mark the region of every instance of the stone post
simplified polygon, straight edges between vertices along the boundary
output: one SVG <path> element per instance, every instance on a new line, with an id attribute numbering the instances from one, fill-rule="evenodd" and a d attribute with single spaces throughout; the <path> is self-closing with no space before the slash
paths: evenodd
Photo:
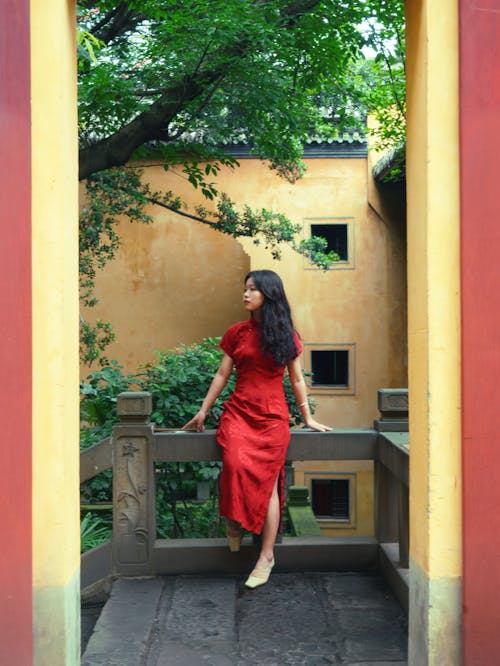
<path id="1" fill-rule="evenodd" d="M 376 535 L 380 543 L 400 543 L 400 560 L 408 567 L 408 489 L 401 484 L 386 467 L 376 460 L 375 465 L 375 525 Z M 404 388 L 378 389 L 378 407 L 381 417 L 374 422 L 374 428 L 379 432 L 408 432 L 408 389 Z"/>
<path id="2" fill-rule="evenodd" d="M 379 432 L 408 432 L 408 388 L 395 388 L 393 389 L 378 389 L 378 407 L 381 418 L 374 421 L 374 428 Z"/>
<path id="3" fill-rule="evenodd" d="M 399 551 L 400 567 L 405 568 L 409 568 L 409 489 L 402 483 L 398 481 L 398 535 Z"/>
<path id="4" fill-rule="evenodd" d="M 309 492 L 307 486 L 293 486 L 289 487 L 289 496 L 287 506 L 290 519 L 294 530 L 295 536 L 321 536 L 321 530 L 318 524 L 316 517 L 313 513 L 309 499 Z"/>
<path id="5" fill-rule="evenodd" d="M 399 538 L 398 511 L 397 488 L 397 483 L 392 474 L 383 464 L 376 460 L 374 465 L 375 503 L 375 533 L 379 543 L 396 543 Z"/>
<path id="6" fill-rule="evenodd" d="M 113 468 L 113 573 L 122 576 L 152 575 L 152 555 L 156 532 L 153 446 L 154 442 L 153 427 L 149 420 L 152 409 L 152 395 L 144 392 L 123 392 L 117 397 L 117 410 L 120 421 L 113 429 L 112 436 Z"/>

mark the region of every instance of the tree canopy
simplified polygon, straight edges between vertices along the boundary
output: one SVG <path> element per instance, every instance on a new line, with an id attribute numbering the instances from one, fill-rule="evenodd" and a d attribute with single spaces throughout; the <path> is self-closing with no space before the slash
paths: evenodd
<path id="1" fill-rule="evenodd" d="M 371 107 L 392 105 L 388 91 L 402 87 L 393 73 L 402 70 L 400 53 L 383 53 L 389 43 L 397 44 L 403 25 L 403 3 L 398 0 L 126 0 L 80 0 L 78 7 L 80 179 L 86 180 L 88 201 L 81 218 L 81 267 L 85 297 L 90 304 L 94 270 L 112 256 L 119 242 L 113 225 L 121 213 L 142 221 L 150 221 L 145 206 L 152 202 L 199 220 L 233 236 L 261 236 L 277 257 L 280 243 L 285 241 L 320 265 L 325 266 L 336 257 L 323 254 L 324 246 L 317 239 L 295 244 L 296 227 L 277 212 L 239 210 L 217 187 L 217 174 L 223 165 L 237 167 L 237 162 L 224 154 L 228 144 L 242 142 L 284 177 L 293 181 L 303 173 L 301 158 L 305 139 L 315 137 L 325 140 L 342 136 L 342 132 L 364 132 L 365 116 Z M 133 160 L 152 156 L 163 161 L 164 167 L 181 169 L 190 182 L 214 203 L 207 209 L 186 212 L 175 192 L 152 192 L 138 170 L 123 168 Z M 375 54 L 368 66 L 362 55 L 363 46 L 370 46 Z M 384 124 L 395 124 L 392 115 Z"/>

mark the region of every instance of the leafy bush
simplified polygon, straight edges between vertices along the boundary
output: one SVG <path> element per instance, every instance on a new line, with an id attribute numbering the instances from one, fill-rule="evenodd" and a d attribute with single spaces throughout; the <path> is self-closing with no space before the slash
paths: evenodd
<path id="1" fill-rule="evenodd" d="M 87 380 L 80 383 L 80 418 L 81 422 L 80 439 L 80 450 L 85 449 L 97 443 L 111 434 L 113 426 L 118 420 L 116 409 L 117 397 L 120 393 L 129 389 L 136 384 L 134 377 L 130 375 L 123 375 L 122 366 L 113 360 L 109 365 L 101 368 L 88 375 Z M 106 470 L 81 485 L 81 496 L 86 502 L 93 503 L 112 500 L 112 470 Z"/>
<path id="2" fill-rule="evenodd" d="M 158 501 L 157 508 L 157 537 L 162 539 L 179 538 L 212 538 L 225 536 L 225 525 L 220 519 L 218 512 L 218 503 L 213 496 L 209 501 L 201 503 L 187 502 L 175 502 L 171 503 Z"/>
<path id="3" fill-rule="evenodd" d="M 122 375 L 122 366 L 116 361 L 111 361 L 111 363 L 93 372 L 87 378 L 87 382 L 80 382 L 80 394 L 82 398 L 80 404 L 80 418 L 84 426 L 84 444 L 87 446 L 109 435 L 114 424 L 117 420 L 116 406 L 118 394 L 127 390 L 136 383 L 134 375 Z M 89 433 L 95 433 L 97 440 Z"/>
<path id="4" fill-rule="evenodd" d="M 89 504 L 106 502 L 107 503 L 112 502 L 112 482 L 113 476 L 112 469 L 106 469 L 80 485 L 80 496 L 82 501 Z"/>
<path id="5" fill-rule="evenodd" d="M 142 390 L 151 392 L 153 396 L 153 411 L 150 419 L 160 427 L 180 427 L 196 414 L 216 372 L 222 359 L 223 352 L 219 345 L 220 338 L 205 338 L 201 343 L 189 345 L 181 345 L 178 349 L 157 352 L 159 359 L 158 365 L 145 365 L 138 377 Z M 222 412 L 222 403 L 227 400 L 234 389 L 235 377 L 233 373 L 220 396 L 208 415 L 205 427 L 216 428 Z"/>
<path id="6" fill-rule="evenodd" d="M 100 517 L 91 512 L 86 512 L 81 520 L 80 526 L 81 532 L 81 551 L 82 553 L 93 548 L 110 538 L 111 534 L 111 524 Z"/>

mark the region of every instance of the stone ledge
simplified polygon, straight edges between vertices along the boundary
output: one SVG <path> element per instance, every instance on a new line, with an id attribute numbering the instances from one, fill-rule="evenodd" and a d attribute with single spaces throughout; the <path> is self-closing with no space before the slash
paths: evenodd
<path id="1" fill-rule="evenodd" d="M 136 664 L 141 664 L 146 656 L 156 616 L 156 611 L 164 584 L 163 579 L 141 579 L 139 585 L 135 579 L 127 580 L 118 580 L 114 583 L 110 598 L 106 604 L 97 622 L 82 659 L 81 666 L 121 666 L 131 663 L 130 658 Z"/>
<path id="2" fill-rule="evenodd" d="M 409 608 L 409 569 L 404 569 L 399 566 L 399 545 L 396 543 L 381 543 L 379 549 L 379 562 L 380 570 L 384 578 L 407 613 Z"/>
<path id="3" fill-rule="evenodd" d="M 281 544 L 276 544 L 276 572 L 327 571 L 374 571 L 378 565 L 378 540 L 374 537 L 366 536 L 354 537 L 284 537 Z M 153 575 L 188 574 L 244 574 L 253 567 L 258 553 L 258 547 L 252 544 L 251 537 L 247 535 L 243 540 L 240 553 L 230 553 L 225 539 L 202 539 L 156 540 L 153 552 Z"/>

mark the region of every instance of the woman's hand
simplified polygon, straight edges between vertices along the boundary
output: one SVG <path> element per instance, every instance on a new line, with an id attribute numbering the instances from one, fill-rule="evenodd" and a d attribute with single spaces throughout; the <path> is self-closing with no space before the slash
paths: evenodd
<path id="1" fill-rule="evenodd" d="M 333 430 L 333 428 L 319 423 L 313 419 L 311 418 L 306 421 L 305 422 L 306 427 L 313 430 L 321 432 L 324 432 Z"/>
<path id="2" fill-rule="evenodd" d="M 212 381 L 206 396 L 198 413 L 187 423 L 182 428 L 182 430 L 202 432 L 205 430 L 204 422 L 208 413 L 225 386 L 232 372 L 233 364 L 231 357 L 224 353 L 221 363 Z"/>
<path id="3" fill-rule="evenodd" d="M 194 430 L 198 432 L 203 432 L 205 429 L 204 422 L 206 418 L 207 414 L 204 410 L 200 410 L 191 420 L 182 427 L 182 430 Z"/>

